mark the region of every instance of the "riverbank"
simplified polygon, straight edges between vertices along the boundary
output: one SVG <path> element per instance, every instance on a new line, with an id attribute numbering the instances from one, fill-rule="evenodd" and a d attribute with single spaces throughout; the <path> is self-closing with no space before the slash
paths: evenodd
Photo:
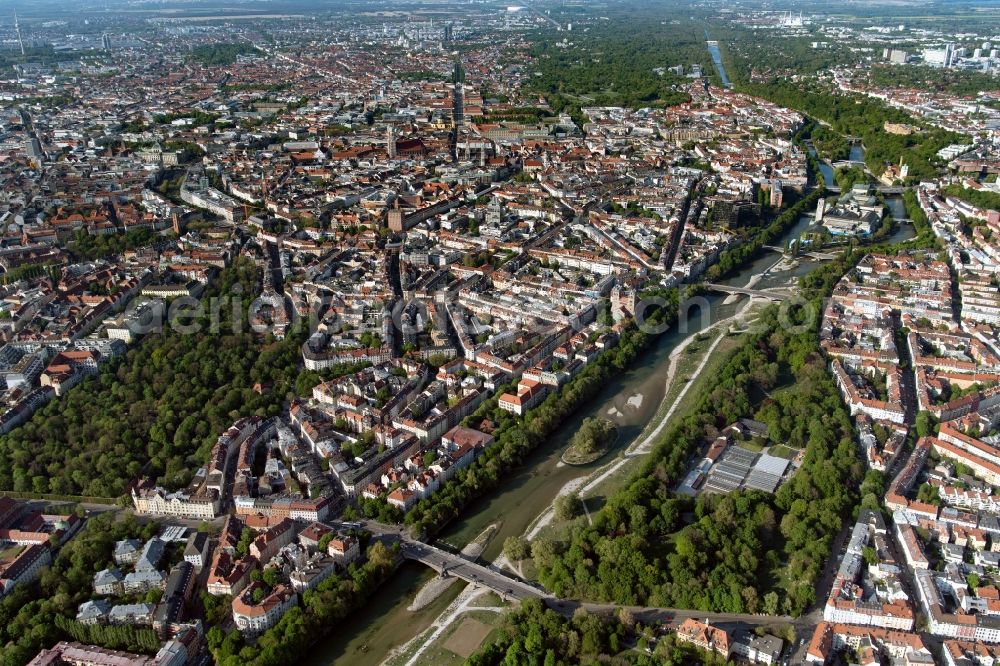
<path id="1" fill-rule="evenodd" d="M 663 399 L 660 409 L 647 427 L 648 432 L 630 445 L 619 458 L 588 476 L 572 480 L 562 487 L 557 496 L 577 493 L 584 499 L 604 482 L 619 472 L 635 458 L 648 454 L 679 408 L 694 382 L 687 380 L 674 397 L 670 399 L 681 358 L 689 346 L 707 333 L 715 332 L 743 319 L 752 305 L 759 301 L 754 298 L 748 298 L 733 316 L 715 322 L 705 330 L 691 334 L 679 343 L 670 354 Z M 755 286 L 772 273 L 790 270 L 786 257 L 782 256 L 762 270 L 750 276 L 747 285 Z M 539 533 L 554 520 L 554 509 L 551 505 L 533 521 L 524 535 L 530 540 L 536 538 Z M 724 329 L 707 348 L 690 377 L 698 377 L 712 358 L 715 351 L 726 337 Z M 725 300 L 724 305 L 746 297 L 732 294 Z M 743 329 L 747 322 L 743 321 L 739 328 Z M 670 404 L 662 414 L 663 406 Z"/>
<path id="2" fill-rule="evenodd" d="M 652 451 L 654 444 L 665 429 L 693 383 L 687 381 L 675 398 L 671 401 L 664 414 L 651 422 L 652 429 L 643 437 L 630 445 L 620 457 L 589 475 L 571 480 L 560 489 L 556 496 L 561 496 L 576 493 L 584 498 L 608 478 L 617 473 L 629 462 Z M 685 338 L 670 355 L 670 361 L 665 382 L 665 397 L 668 393 L 676 375 L 680 356 L 688 346 L 697 340 L 706 331 L 700 331 Z M 525 535 L 529 540 L 536 538 L 539 533 L 552 522 L 555 516 L 554 507 L 550 506 L 541 513 L 530 525 Z M 725 336 L 724 334 L 718 336 L 705 352 L 701 361 L 693 373 L 696 377 L 702 371 Z M 727 326 L 740 318 L 755 299 L 748 299 L 737 313 L 712 325 L 709 330 L 716 330 L 720 327 Z"/>
<path id="3" fill-rule="evenodd" d="M 785 270 L 789 270 L 793 262 L 782 254 L 777 260 L 762 272 L 754 274 L 743 288 L 750 289 L 757 288 L 758 284 L 767 276 L 773 272 L 779 272 Z M 729 304 L 738 302 L 743 296 L 739 294 L 730 294 L 723 303 Z"/>
<path id="4" fill-rule="evenodd" d="M 385 662 L 394 666 L 410 663 L 437 663 L 439 649 L 446 640 L 447 628 L 461 619 L 462 613 L 471 610 L 462 603 L 476 588 L 467 584 L 459 590 L 457 586 L 448 588 L 443 596 L 433 603 L 439 614 L 429 622 L 421 619 L 429 607 L 417 612 L 413 620 L 420 623 L 406 643 L 393 650 L 393 657 Z M 533 469 L 511 478 L 510 485 L 519 490 L 521 497 L 532 497 L 544 487 L 550 487 L 554 477 L 572 474 L 568 482 L 559 486 L 559 494 L 573 491 L 574 483 L 583 484 L 593 475 L 564 464 L 561 469 L 557 468 L 562 448 L 555 442 L 556 450 L 550 453 L 540 452 L 546 462 L 528 461 L 525 467 Z M 522 568 L 508 562 L 500 550 L 506 536 L 530 536 L 539 518 L 546 513 L 534 515 L 526 521 L 519 521 L 505 509 L 490 510 L 502 498 L 493 498 L 484 505 L 476 506 L 478 513 L 491 516 L 490 526 L 499 525 L 502 529 L 489 540 L 487 558 L 495 567 L 506 569 L 523 578 Z M 659 368 L 641 368 L 654 373 L 650 379 L 656 379 L 662 390 L 668 387 L 676 374 L 684 351 L 707 331 L 722 332 L 718 339 L 723 340 L 728 326 L 752 304 L 749 300 L 735 314 L 721 318 L 713 324 L 677 339 L 663 359 L 668 364 L 667 381 L 657 378 L 663 374 Z M 626 450 L 634 454 L 637 446 L 650 451 L 656 435 L 651 432 L 665 415 L 669 419 L 674 412 L 668 409 L 677 402 L 664 406 L 659 393 L 650 386 L 643 389 L 642 393 L 653 396 L 660 408 L 655 415 L 643 419 L 645 424 L 641 433 L 627 435 L 636 439 Z M 628 418 L 630 407 L 625 404 L 627 396 L 636 392 L 628 391 L 613 399 Z M 710 360 L 721 342 L 716 341 L 705 349 L 705 358 Z M 615 446 L 624 446 L 627 430 L 619 424 L 620 440 Z M 607 404 L 599 402 L 591 412 L 604 414 L 607 410 Z M 579 420 L 566 424 L 571 433 L 585 416 L 579 415 Z M 549 493 L 542 504 L 548 508 L 554 498 Z M 449 535 L 449 542 L 456 544 L 463 543 L 457 536 Z M 441 606 L 442 600 L 450 597 L 445 607 Z M 655 406 L 646 405 L 647 411 Z M 393 622 L 401 621 L 398 616 Z M 686 391 L 679 398 L 683 400 Z"/>
<path id="5" fill-rule="evenodd" d="M 492 595 L 490 589 L 469 584 L 447 607 L 428 629 L 393 651 L 383 662 L 384 666 L 416 666 L 421 663 L 436 664 L 448 663 L 456 657 L 463 659 L 476 650 L 493 628 L 490 624 L 498 624 L 503 613 L 509 606 L 503 602 L 490 603 L 489 599 Z M 488 614 L 493 617 L 484 618 L 487 622 L 463 616 Z M 461 639 L 459 645 L 452 645 L 452 637 L 457 635 Z M 478 635 L 463 635 L 467 630 Z M 467 622 L 471 619 L 473 626 L 468 627 Z"/>
<path id="6" fill-rule="evenodd" d="M 407 610 L 411 612 L 422 610 L 436 600 L 452 586 L 460 580 L 456 578 L 446 578 L 439 575 L 422 586 Z M 463 557 L 471 561 L 478 560 L 498 528 L 497 524 L 491 524 L 474 540 L 465 546 L 460 552 Z"/>
<path id="7" fill-rule="evenodd" d="M 739 336 L 728 335 L 726 325 L 733 323 L 735 314 L 752 317 L 752 309 L 763 300 L 726 305 L 722 294 L 708 293 L 701 308 L 685 312 L 677 325 L 658 337 L 640 359 L 609 379 L 590 403 L 567 419 L 505 479 L 503 485 L 469 504 L 439 537 L 457 548 L 476 538 L 489 524 L 500 526 L 483 553 L 482 560 L 502 563 L 502 545 L 507 538 L 530 535 L 541 517 L 540 509 L 549 507 L 564 488 L 569 492 L 605 471 L 624 451 L 652 450 L 652 441 L 642 444 L 669 412 L 671 421 L 695 399 L 701 387 L 728 356 L 728 350 L 738 346 Z M 392 607 L 381 614 L 365 612 L 352 627 L 346 627 L 320 647 L 308 666 L 331 666 L 346 656 L 342 646 L 349 641 L 353 646 L 367 642 L 372 651 L 362 657 L 354 650 L 351 655 L 360 657 L 359 666 L 376 665 L 371 653 L 383 655 L 416 636 L 424 636 L 461 589 L 452 587 L 433 605 L 411 614 L 407 610 L 419 588 L 434 575 L 420 571 L 418 584 L 412 585 L 413 574 L 407 572 L 410 583 L 404 591 L 402 580 L 378 602 L 392 603 Z M 560 463 L 561 454 L 586 417 L 608 417 L 617 424 L 619 436 L 609 455 L 616 456 L 610 461 L 578 468 Z M 758 287 L 765 289 L 786 287 L 819 263 L 803 257 L 791 270 L 775 266 L 775 257 L 761 253 L 719 282 L 741 287 L 756 274 L 771 271 Z M 611 475 L 605 475 L 587 494 L 590 511 L 597 507 L 596 498 L 631 478 L 643 461 L 643 456 L 632 456 Z M 784 246 L 812 221 L 804 217 L 770 244 Z M 532 576 L 533 566 L 524 567 L 525 576 Z M 719 336 L 698 338 L 699 332 Z"/>
<path id="8" fill-rule="evenodd" d="M 409 602 L 424 584 L 436 575 L 433 570 L 417 562 L 407 561 L 379 590 L 367 605 L 340 623 L 310 651 L 308 657 L 299 662 L 305 666 L 330 666 L 349 663 L 353 666 L 380 666 L 392 651 L 421 634 L 437 620 L 462 590 L 459 586 L 449 588 L 435 600 L 420 610 L 413 612 L 406 610 Z"/>
<path id="9" fill-rule="evenodd" d="M 716 359 L 715 352 L 727 337 L 731 325 L 745 318 L 762 300 L 743 297 L 745 301 L 734 314 L 716 321 L 706 329 L 694 332 L 682 339 L 669 354 L 667 373 L 664 383 L 664 396 L 656 415 L 649 423 L 642 434 L 634 440 L 616 460 L 587 474 L 569 481 L 560 488 L 557 496 L 578 492 L 582 496 L 588 495 L 629 463 L 635 461 L 652 451 L 658 439 L 679 409 L 694 382 L 688 381 L 668 400 L 684 355 L 690 346 L 705 339 L 706 334 L 714 338 L 703 352 L 699 362 L 692 374 L 697 377 L 711 361 Z M 417 637 L 410 643 L 421 643 L 419 649 L 410 644 L 403 649 L 406 653 L 415 648 L 414 657 L 406 664 L 429 663 L 416 661 L 441 635 L 445 628 L 454 622 L 463 609 L 462 599 L 473 590 L 467 589 L 434 623 L 436 630 Z M 550 505 L 529 524 L 523 535 L 529 539 L 533 539 L 554 520 L 554 509 Z M 507 569 L 520 577 L 523 572 L 500 555 L 493 562 L 494 566 Z M 780 260 L 766 268 L 765 273 L 781 262 Z"/>

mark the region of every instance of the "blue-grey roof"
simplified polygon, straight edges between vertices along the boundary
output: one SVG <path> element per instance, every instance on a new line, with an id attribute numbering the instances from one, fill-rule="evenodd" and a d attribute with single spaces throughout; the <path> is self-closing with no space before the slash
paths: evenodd
<path id="1" fill-rule="evenodd" d="M 126 584 L 131 584 L 151 582 L 161 582 L 167 577 L 164 573 L 155 569 L 143 569 L 127 574 L 124 580 Z"/>
<path id="2" fill-rule="evenodd" d="M 131 616 L 148 616 L 154 611 L 154 605 L 149 603 L 139 603 L 137 604 L 123 604 L 114 606 L 109 613 L 109 619 L 126 619 Z"/>
<path id="3" fill-rule="evenodd" d="M 156 569 L 163 557 L 165 549 L 165 542 L 154 536 L 144 545 L 135 565 L 137 571 L 144 569 Z"/>
<path id="4" fill-rule="evenodd" d="M 114 555 L 116 558 L 129 555 L 139 549 L 141 545 L 141 541 L 134 539 L 127 539 L 116 542 L 114 551 Z"/>
<path id="5" fill-rule="evenodd" d="M 81 620 L 93 618 L 99 618 L 107 616 L 112 607 L 109 601 L 102 599 L 87 601 L 81 604 L 78 609 L 77 620 Z"/>
<path id="6" fill-rule="evenodd" d="M 119 569 L 115 568 L 101 570 L 96 573 L 93 581 L 95 586 L 120 582 L 123 580 L 123 574 Z"/>

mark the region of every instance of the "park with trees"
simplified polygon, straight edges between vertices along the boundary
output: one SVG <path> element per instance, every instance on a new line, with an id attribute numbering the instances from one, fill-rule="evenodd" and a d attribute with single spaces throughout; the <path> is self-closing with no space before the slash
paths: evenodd
<path id="1" fill-rule="evenodd" d="M 785 79 L 775 79 L 744 85 L 746 92 L 826 122 L 831 130 L 843 136 L 860 138 L 865 148 L 865 163 L 871 172 L 879 176 L 887 166 L 905 162 L 909 168 L 908 180 L 933 179 L 937 174 L 940 160 L 935 153 L 948 145 L 969 142 L 963 135 L 933 126 L 926 126 L 903 111 L 889 106 L 880 100 L 858 94 L 847 94 L 829 89 L 822 83 L 806 84 Z M 907 124 L 920 127 L 920 131 L 907 135 L 889 133 L 885 129 L 885 123 Z"/>
<path id="2" fill-rule="evenodd" d="M 162 331 L 150 333 L 122 356 L 107 362 L 98 376 L 86 379 L 63 396 L 52 400 L 25 424 L 0 438 L 0 490 L 112 498 L 122 495 L 130 482 L 147 475 L 170 487 L 183 487 L 206 458 L 217 437 L 239 417 L 251 415 L 272 416 L 279 414 L 282 402 L 293 391 L 300 364 L 301 334 L 293 334 L 281 341 L 256 336 L 245 323 L 239 331 L 232 323 L 232 307 L 222 307 L 218 330 L 211 330 L 207 308 L 201 320 L 201 333 L 190 336 L 165 325 Z M 249 260 L 241 259 L 220 273 L 204 298 L 230 296 L 243 300 L 244 310 L 259 289 L 260 273 Z M 257 383 L 272 385 L 272 390 L 258 393 L 251 388 Z"/>
<path id="3" fill-rule="evenodd" d="M 234 64 L 239 56 L 259 53 L 258 49 L 252 44 L 248 42 L 234 42 L 230 43 L 195 45 L 190 52 L 190 56 L 194 61 L 207 66 L 222 66 Z"/>
<path id="4" fill-rule="evenodd" d="M 554 112 L 570 114 L 581 127 L 585 121 L 579 109 L 589 106 L 620 106 L 631 108 L 671 106 L 689 101 L 690 97 L 684 89 L 691 80 L 671 72 L 669 68 L 681 65 L 689 70 L 696 63 L 707 76 L 714 76 L 714 70 L 697 22 L 685 17 L 669 24 L 661 24 L 662 10 L 632 7 L 629 12 L 604 25 L 590 26 L 586 41 L 577 41 L 568 47 L 563 45 L 563 33 L 546 31 L 535 34 L 529 51 L 533 68 L 539 73 L 528 84 L 545 97 Z M 628 30 L 629 39 L 622 40 L 622 29 Z M 656 21 L 646 19 L 655 15 Z"/>
<path id="5" fill-rule="evenodd" d="M 857 504 L 865 469 L 856 452 L 851 421 L 819 351 L 815 322 L 809 323 L 807 308 L 795 308 L 787 314 L 799 328 L 784 326 L 774 305 L 761 315 L 758 332 L 748 335 L 728 359 L 711 386 L 698 397 L 695 408 L 666 432 L 640 471 L 626 487 L 608 497 L 601 511 L 592 512 L 593 525 L 575 521 L 558 538 L 544 537 L 531 546 L 545 588 L 560 597 L 731 612 L 800 613 L 815 600 L 815 583 L 830 552 L 832 539 Z M 724 427 L 744 416 L 766 422 L 773 440 L 806 451 L 800 470 L 772 496 L 755 490 L 687 498 L 672 492 L 687 470 L 691 458 Z"/>
<path id="6" fill-rule="evenodd" d="M 697 663 L 709 666 L 725 664 L 726 660 L 720 656 L 677 641 L 674 635 L 658 638 L 656 628 L 639 624 L 629 611 L 624 609 L 614 616 L 604 616 L 579 609 L 569 619 L 549 609 L 539 600 L 528 599 L 504 616 L 498 635 L 466 660 L 467 666 L 492 666 L 532 664 L 542 666 L 562 666 L 610 663 L 638 666 L 678 666 Z"/>
<path id="7" fill-rule="evenodd" d="M 74 256 L 82 260 L 105 259 L 121 254 L 126 250 L 146 246 L 158 239 L 157 234 L 151 229 L 147 227 L 130 230 L 123 234 L 101 234 L 95 235 L 80 231 L 76 234 L 69 246 Z"/>

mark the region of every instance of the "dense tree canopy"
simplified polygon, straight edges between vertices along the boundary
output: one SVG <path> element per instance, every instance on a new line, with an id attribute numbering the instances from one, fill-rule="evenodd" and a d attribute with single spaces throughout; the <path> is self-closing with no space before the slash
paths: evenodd
<path id="1" fill-rule="evenodd" d="M 141 228 L 131 230 L 123 234 L 90 234 L 83 231 L 78 232 L 69 246 L 74 255 L 81 259 L 90 259 L 107 258 L 120 254 L 125 250 L 150 245 L 157 237 L 155 232 L 148 228 Z"/>
<path id="2" fill-rule="evenodd" d="M 191 51 L 191 57 L 198 62 L 205 65 L 228 65 L 234 63 L 239 55 L 247 55 L 257 53 L 256 47 L 247 42 L 239 42 L 235 43 L 196 45 Z"/>
<path id="3" fill-rule="evenodd" d="M 579 610 L 569 619 L 546 608 L 540 600 L 528 599 L 505 615 L 499 635 L 491 642 L 484 645 L 465 662 L 469 666 L 560 666 L 613 663 L 640 666 L 676 666 L 696 664 L 724 664 L 726 660 L 688 645 L 679 644 L 672 635 L 662 639 L 654 647 L 651 642 L 656 633 L 652 629 L 636 624 L 627 612 L 611 618 Z M 634 643 L 638 649 L 628 649 Z"/>
<path id="4" fill-rule="evenodd" d="M 801 112 L 828 123 L 833 131 L 845 136 L 859 137 L 864 144 L 866 165 L 876 175 L 881 174 L 887 166 L 897 164 L 902 160 L 909 166 L 909 178 L 915 180 L 933 178 L 937 173 L 939 161 L 935 153 L 949 144 L 968 142 L 962 135 L 935 127 L 924 127 L 921 131 L 908 135 L 892 134 L 885 131 L 885 122 L 918 126 L 922 124 L 903 111 L 890 107 L 880 100 L 860 95 L 836 93 L 819 84 L 807 87 L 801 82 L 782 79 L 776 79 L 765 83 L 756 83 L 745 87 L 747 92 Z"/>
<path id="5" fill-rule="evenodd" d="M 966 188 L 959 184 L 951 184 L 942 189 L 943 194 L 954 197 L 967 202 L 979 208 L 989 210 L 1000 210 L 1000 195 L 987 190 L 975 190 L 970 188 Z"/>
<path id="6" fill-rule="evenodd" d="M 591 26 L 585 40 L 574 40 L 570 46 L 558 45 L 564 38 L 564 33 L 548 33 L 539 35 L 530 51 L 533 61 L 531 65 L 538 74 L 528 84 L 547 98 L 554 111 L 567 111 L 580 121 L 579 108 L 589 106 L 622 106 L 634 108 L 671 105 L 689 101 L 689 96 L 681 89 L 691 81 L 666 71 L 668 67 L 699 64 L 707 76 L 714 75 L 714 70 L 697 23 L 685 19 L 684 26 L 671 24 L 667 26 L 633 17 L 623 17 L 609 24 Z M 621 39 L 622 30 L 628 30 L 629 40 Z"/>
<path id="7" fill-rule="evenodd" d="M 990 74 L 985 72 L 926 66 L 912 65 L 902 66 L 887 64 L 871 67 L 867 73 L 869 80 L 874 86 L 908 88 L 931 92 L 944 92 L 965 96 L 977 96 L 980 92 L 1000 90 L 1000 83 Z"/>
<path id="8" fill-rule="evenodd" d="M 622 603 L 736 612 L 761 612 L 767 593 L 776 592 L 783 612 L 799 613 L 814 600 L 816 580 L 829 553 L 832 539 L 855 505 L 864 469 L 853 442 L 851 421 L 818 350 L 818 339 L 812 327 L 797 333 L 782 325 L 774 306 L 762 315 L 763 331 L 748 336 L 723 367 L 691 413 L 668 431 L 629 486 L 611 495 L 591 525 L 574 524 L 563 539 L 533 551 L 543 584 L 557 596 L 605 600 Z M 671 489 L 681 480 L 693 455 L 722 428 L 741 417 L 752 417 L 767 423 L 772 441 L 805 450 L 804 462 L 798 472 L 772 496 L 756 491 L 735 492 L 726 496 L 700 495 L 694 500 L 675 497 Z"/>
<path id="9" fill-rule="evenodd" d="M 166 325 L 161 333 L 151 333 L 119 359 L 107 363 L 98 377 L 86 380 L 60 398 L 53 399 L 23 426 L 0 438 L 0 490 L 113 497 L 122 494 L 129 483 L 142 475 L 158 477 L 169 486 L 183 486 L 203 462 L 216 438 L 237 418 L 250 415 L 276 415 L 287 392 L 293 388 L 300 359 L 299 339 L 294 335 L 280 342 L 258 339 L 243 322 L 243 330 L 234 332 L 229 322 L 233 307 L 224 307 L 218 332 L 210 332 L 207 318 L 199 334 L 185 334 Z M 205 297 L 230 294 L 237 283 L 243 300 L 258 292 L 259 274 L 250 261 L 242 260 L 223 272 Z M 257 382 L 274 384 L 272 390 L 259 395 L 251 389 Z"/>
<path id="10" fill-rule="evenodd" d="M 19 666 L 31 660 L 40 649 L 50 646 L 59 640 L 74 640 L 71 628 L 79 604 L 91 597 L 93 576 L 96 572 L 113 565 L 112 554 L 115 541 L 126 538 L 148 539 L 158 533 L 159 525 L 155 522 L 139 525 L 131 515 L 119 520 L 109 513 L 90 518 L 81 532 L 63 547 L 50 568 L 46 569 L 37 583 L 18 586 L 0 602 L 0 662 L 6 666 Z M 152 647 L 149 635 L 138 632 L 115 632 L 109 631 L 87 636 L 102 641 L 107 647 L 154 652 L 160 646 Z"/>
<path id="11" fill-rule="evenodd" d="M 818 153 L 824 157 L 833 161 L 838 161 L 847 159 L 850 154 L 850 143 L 840 134 L 828 128 L 821 125 L 815 125 L 812 129 L 810 136 L 810 140 L 815 147 Z"/>

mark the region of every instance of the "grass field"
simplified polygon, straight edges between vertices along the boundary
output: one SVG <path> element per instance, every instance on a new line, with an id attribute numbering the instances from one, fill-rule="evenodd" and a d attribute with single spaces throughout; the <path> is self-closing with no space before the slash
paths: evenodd
<path id="1" fill-rule="evenodd" d="M 494 592 L 488 591 L 477 597 L 469 603 L 469 608 L 484 607 L 503 607 L 505 608 L 509 606 L 508 602 L 504 601 L 501 597 Z"/>
<path id="2" fill-rule="evenodd" d="M 472 617 L 466 617 L 459 623 L 457 628 L 443 642 L 443 648 L 465 659 L 475 652 L 486 637 L 492 631 L 492 627 Z"/>
<path id="3" fill-rule="evenodd" d="M 459 666 L 483 644 L 493 641 L 499 634 L 502 614 L 495 611 L 471 610 L 463 614 L 422 653 L 416 663 L 420 666 Z M 430 629 L 413 643 L 410 650 L 387 661 L 387 666 L 401 666 L 407 663 L 417 648 L 429 638 L 434 629 Z"/>
<path id="4" fill-rule="evenodd" d="M 771 447 L 768 452 L 770 455 L 791 460 L 798 454 L 798 450 L 780 444 Z"/>

